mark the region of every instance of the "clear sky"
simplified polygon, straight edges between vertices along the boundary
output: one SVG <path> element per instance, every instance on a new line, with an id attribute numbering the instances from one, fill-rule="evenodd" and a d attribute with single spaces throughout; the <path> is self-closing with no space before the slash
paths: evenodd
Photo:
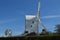
<path id="1" fill-rule="evenodd" d="M 12 30 L 13 34 L 14 35 L 18 35 L 24 32 L 25 28 L 25 15 L 36 15 L 37 13 L 38 8 L 37 10 L 38 6 L 38 0 L 0 0 L 0 36 L 4 35 L 5 30 L 8 28 L 10 28 Z M 52 33 L 55 29 L 55 25 L 57 24 L 60 24 L 60 0 L 40 0 L 41 6 L 40 17 L 45 26 L 46 26 L 47 30 L 52 31 Z M 41 31 L 42 26 L 41 28 L 39 25 L 39 30 Z"/>

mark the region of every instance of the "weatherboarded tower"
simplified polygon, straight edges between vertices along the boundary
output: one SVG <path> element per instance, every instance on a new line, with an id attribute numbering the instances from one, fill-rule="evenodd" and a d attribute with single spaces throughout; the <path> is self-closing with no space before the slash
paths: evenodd
<path id="1" fill-rule="evenodd" d="M 38 23 L 36 15 L 26 15 L 26 31 L 29 33 L 33 32 L 37 33 L 38 31 Z"/>

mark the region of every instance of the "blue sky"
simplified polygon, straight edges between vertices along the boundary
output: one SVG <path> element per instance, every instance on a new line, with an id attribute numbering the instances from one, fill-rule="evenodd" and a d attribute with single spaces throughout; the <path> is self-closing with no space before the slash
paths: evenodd
<path id="1" fill-rule="evenodd" d="M 12 30 L 13 34 L 14 35 L 18 35 L 24 32 L 25 28 L 25 15 L 36 15 L 38 10 L 37 7 L 38 9 L 38 0 L 0 0 L 0 36 L 4 35 L 5 30 L 8 28 L 10 28 Z M 52 31 L 52 33 L 55 29 L 55 25 L 58 24 L 60 24 L 60 0 L 40 0 L 41 4 L 41 6 L 40 17 L 45 26 L 46 26 L 47 30 Z M 42 27 L 39 26 L 39 30 L 41 31 Z"/>

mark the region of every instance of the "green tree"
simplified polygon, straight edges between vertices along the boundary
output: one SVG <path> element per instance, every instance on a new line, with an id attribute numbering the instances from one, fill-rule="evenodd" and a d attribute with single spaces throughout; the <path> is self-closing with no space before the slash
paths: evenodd
<path id="1" fill-rule="evenodd" d="M 57 26 L 56 24 L 56 29 L 55 30 L 57 34 L 60 34 L 60 24 L 58 24 Z"/>

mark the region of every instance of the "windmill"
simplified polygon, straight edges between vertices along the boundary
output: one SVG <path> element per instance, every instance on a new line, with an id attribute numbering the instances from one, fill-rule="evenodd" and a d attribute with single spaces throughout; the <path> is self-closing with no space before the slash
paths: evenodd
<path id="1" fill-rule="evenodd" d="M 46 30 L 45 25 L 41 22 L 40 15 L 40 2 L 38 2 L 38 11 L 37 15 L 26 15 L 25 18 L 25 29 L 26 33 L 36 32 L 34 33 L 39 34 L 39 31 L 38 26 L 41 25 L 42 25 L 42 26 L 46 32 Z"/>
<path id="2" fill-rule="evenodd" d="M 8 37 L 12 36 L 12 32 L 11 29 L 6 29 L 5 32 L 5 36 Z"/>

